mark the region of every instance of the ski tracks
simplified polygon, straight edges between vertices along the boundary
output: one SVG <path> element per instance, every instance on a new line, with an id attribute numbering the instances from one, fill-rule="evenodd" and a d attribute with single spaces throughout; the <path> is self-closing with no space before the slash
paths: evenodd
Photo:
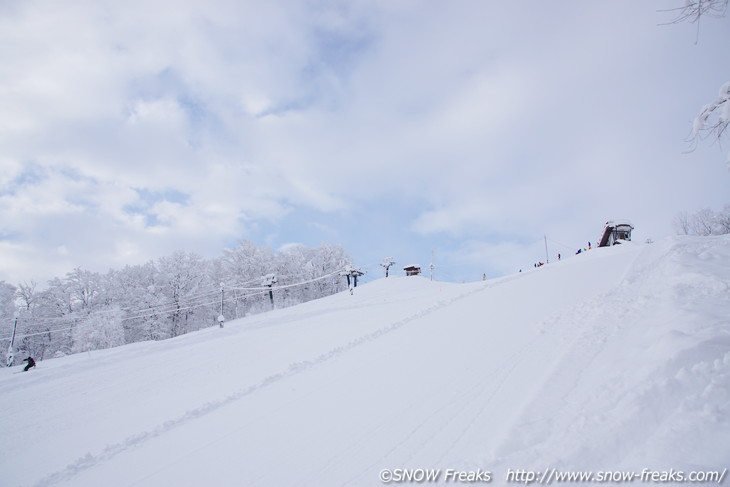
<path id="1" fill-rule="evenodd" d="M 347 480 L 343 485 L 356 485 L 361 482 L 369 485 L 375 476 L 374 470 L 384 466 L 407 466 L 428 448 L 437 448 L 435 459 L 430 465 L 437 466 L 442 464 L 490 408 L 505 383 L 527 355 L 532 345 L 531 343 L 512 355 L 497 368 L 486 374 L 471 388 L 454 392 L 448 400 L 440 403 L 435 409 L 405 435 L 402 440 L 377 459 L 365 467 L 356 475 Z"/>
<path id="2" fill-rule="evenodd" d="M 433 313 L 467 297 L 491 287 L 513 279 L 514 277 L 500 280 L 500 282 L 474 288 L 448 299 L 442 300 L 420 311 L 329 350 L 310 360 L 293 363 L 280 372 L 268 376 L 257 383 L 238 390 L 218 400 L 207 402 L 196 408 L 187 411 L 181 415 L 165 422 L 150 430 L 131 435 L 119 442 L 110 444 L 97 453 L 88 453 L 59 470 L 50 474 L 33 484 L 33 487 L 48 487 L 69 480 L 86 471 L 106 462 L 131 449 L 136 448 L 185 424 L 210 414 L 285 379 L 298 375 L 327 362 L 363 345 L 369 343 L 400 329 L 409 324 Z"/>
<path id="3" fill-rule="evenodd" d="M 685 391 L 676 384 L 677 379 L 668 382 L 660 378 L 675 375 L 666 371 L 675 370 L 681 365 L 671 362 L 660 365 L 648 358 L 642 362 L 629 356 L 650 354 L 652 345 L 661 346 L 662 341 L 689 343 L 686 335 L 645 318 L 661 316 L 661 311 L 675 309 L 671 302 L 677 298 L 677 285 L 692 282 L 692 291 L 703 296 L 711 291 L 719 295 L 726 285 L 718 286 L 707 273 L 700 284 L 689 280 L 678 271 L 687 257 L 683 243 L 646 248 L 652 258 L 643 260 L 641 265 L 631 265 L 618 286 L 545 321 L 541 326 L 545 333 L 559 333 L 563 350 L 535 399 L 517 417 L 520 421 L 511 426 L 512 435 L 504 440 L 488 463 L 498 466 L 506 461 L 528 463 L 539 460 L 557 463 L 579 458 L 600 464 L 607 461 L 606 451 L 615 452 L 610 460 L 619 465 L 626 458 L 627 446 L 606 448 L 619 438 L 633 438 L 632 447 L 640 445 L 655 432 L 678 406 Z M 635 344 L 633 349 L 619 348 L 624 343 Z M 635 364 L 629 369 L 623 369 L 623 362 Z M 717 363 L 724 364 L 721 354 Z"/>

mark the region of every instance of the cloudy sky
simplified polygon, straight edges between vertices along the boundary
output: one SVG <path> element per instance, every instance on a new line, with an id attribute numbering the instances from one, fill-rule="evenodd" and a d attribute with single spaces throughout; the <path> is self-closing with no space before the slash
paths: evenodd
<path id="1" fill-rule="evenodd" d="M 559 252 L 566 256 L 598 237 L 606 220 L 626 217 L 635 223 L 635 241 L 673 235 L 672 218 L 679 212 L 730 204 L 730 181 L 725 148 L 705 142 L 689 155 L 687 139 L 694 116 L 730 77 L 730 18 L 703 21 L 698 35 L 694 24 L 662 26 L 673 14 L 660 11 L 684 4 L 683 0 L 558 1 L 274 0 L 137 1 L 81 0 L 64 2 L 0 0 L 0 279 L 14 284 L 34 280 L 40 283 L 78 267 L 101 272 L 154 259 L 181 249 L 214 258 L 243 238 L 276 249 L 292 244 L 339 243 L 374 277 L 383 257 L 393 257 L 399 265 L 429 265 L 433 251 L 437 278 L 460 281 L 509 274 L 545 258 L 544 235 L 552 258 Z"/>

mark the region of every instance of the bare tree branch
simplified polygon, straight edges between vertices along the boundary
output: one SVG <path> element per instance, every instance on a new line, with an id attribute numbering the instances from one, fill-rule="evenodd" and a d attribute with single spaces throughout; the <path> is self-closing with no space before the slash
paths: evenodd
<path id="1" fill-rule="evenodd" d="M 726 12 L 729 0 L 686 0 L 684 6 L 660 11 L 665 12 L 676 12 L 676 16 L 670 21 L 660 25 L 678 24 L 684 22 L 697 23 L 697 30 L 695 44 L 697 44 L 699 37 L 699 26 L 701 17 L 719 18 L 723 17 Z"/>
<path id="2" fill-rule="evenodd" d="M 730 124 L 730 81 L 721 86 L 719 95 L 715 100 L 703 107 L 695 118 L 689 140 L 691 144 L 690 152 L 696 149 L 699 140 L 711 138 L 721 144 L 721 139 L 727 132 L 728 124 Z M 719 18 L 723 17 L 727 11 L 729 0 L 685 0 L 684 6 L 662 11 L 673 12 L 677 15 L 667 24 L 677 24 L 686 21 L 697 24 L 696 45 L 699 39 L 699 22 L 702 17 Z M 728 154 L 728 164 L 730 170 L 730 154 Z"/>
<path id="3" fill-rule="evenodd" d="M 690 139 L 692 143 L 692 151 L 697 145 L 699 140 L 704 140 L 708 138 L 712 138 L 720 143 L 723 135 L 727 133 L 728 125 L 730 122 L 730 82 L 726 82 L 721 88 L 718 97 L 713 101 L 702 108 L 694 121 Z"/>

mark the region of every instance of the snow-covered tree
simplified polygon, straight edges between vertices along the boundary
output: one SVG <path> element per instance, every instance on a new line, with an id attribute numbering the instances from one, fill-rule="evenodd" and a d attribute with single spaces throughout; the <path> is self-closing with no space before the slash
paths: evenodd
<path id="1" fill-rule="evenodd" d="M 685 212 L 678 214 L 673 221 L 677 234 L 684 235 L 692 235 L 705 236 L 730 234 L 730 203 L 719 212 L 715 212 L 710 209 L 702 209 L 692 214 Z"/>
<path id="2" fill-rule="evenodd" d="M 672 222 L 676 232 L 679 235 L 689 235 L 691 230 L 690 216 L 688 212 L 683 211 L 674 216 L 673 222 Z"/>
<path id="3" fill-rule="evenodd" d="M 16 292 L 16 296 L 20 304 L 21 308 L 28 311 L 32 309 L 36 301 L 37 295 L 36 291 L 37 283 L 33 281 L 29 283 L 25 282 L 19 285 Z"/>
<path id="4" fill-rule="evenodd" d="M 76 268 L 66 275 L 66 289 L 70 292 L 72 301 L 77 305 L 75 307 L 77 311 L 90 311 L 95 303 L 96 299 L 102 291 L 100 275 L 80 268 Z"/>
<path id="5" fill-rule="evenodd" d="M 2 330 L 2 336 L 10 336 L 15 322 L 15 304 L 16 288 L 4 281 L 0 281 L 0 330 Z M 4 341 L 0 343 L 0 356 L 2 365 L 6 363 L 6 352 L 10 341 Z"/>
<path id="6" fill-rule="evenodd" d="M 721 212 L 716 215 L 715 223 L 718 230 L 720 234 L 730 234 L 730 204 L 724 206 L 722 213 Z"/>
<path id="7" fill-rule="evenodd" d="M 38 292 L 36 283 L 32 281 L 28 283 L 21 283 L 16 290 L 15 297 L 18 307 L 18 327 L 20 336 L 19 345 L 26 352 L 35 358 L 42 360 L 52 347 L 53 341 L 50 331 L 54 323 L 43 317 L 44 305 L 43 293 Z M 58 347 L 63 346 L 60 339 L 55 342 Z M 49 313 L 53 313 L 52 307 Z"/>
<path id="8" fill-rule="evenodd" d="M 15 309 L 16 287 L 4 281 L 0 281 L 0 317 L 5 318 L 8 316 L 13 316 Z"/>
<path id="9" fill-rule="evenodd" d="M 169 337 L 175 337 L 185 333 L 191 329 L 201 328 L 196 323 L 192 323 L 191 319 L 196 313 L 201 314 L 202 310 L 197 307 L 196 295 L 206 284 L 210 284 L 206 279 L 206 263 L 198 254 L 179 251 L 168 257 L 159 258 L 157 266 L 158 270 L 158 281 L 163 295 L 167 298 L 169 305 Z"/>
<path id="10" fill-rule="evenodd" d="M 81 352 L 109 348 L 125 344 L 125 331 L 122 323 L 123 315 L 122 311 L 116 306 L 112 306 L 89 314 L 87 318 L 74 328 L 72 351 L 76 353 Z"/>
<path id="11" fill-rule="evenodd" d="M 261 286 L 261 277 L 272 273 L 280 277 L 275 286 L 294 285 L 285 289 L 274 290 L 278 305 L 287 306 L 329 295 L 344 289 L 337 275 L 319 280 L 321 276 L 335 274 L 350 261 L 341 246 L 324 244 L 316 248 L 294 245 L 278 253 L 243 240 L 236 249 L 226 250 L 221 258 L 209 261 L 193 253 L 178 252 L 157 261 L 100 274 L 76 268 L 63 278 L 55 278 L 49 281 L 45 290 L 38 292 L 35 283 L 23 284 L 8 293 L 14 309 L 4 312 L 5 323 L 15 311 L 15 304 L 19 314 L 16 350 L 25 350 L 36 358 L 62 353 L 68 353 L 119 345 L 138 341 L 165 339 L 207 326 L 218 326 L 221 298 L 224 298 L 224 316 L 236 318 L 251 312 L 268 311 L 271 307 L 267 293 L 244 289 Z M 225 295 L 221 293 L 220 283 L 224 284 Z"/>
<path id="12" fill-rule="evenodd" d="M 152 261 L 142 265 L 127 266 L 120 271 L 113 271 L 110 280 L 115 302 L 125 311 L 125 319 L 123 323 L 125 331 L 125 342 L 129 343 L 148 340 L 159 340 L 168 336 L 166 318 L 160 311 L 160 306 L 164 304 L 164 297 L 160 291 L 160 286 L 156 285 L 157 269 Z"/>
<path id="13" fill-rule="evenodd" d="M 272 271 L 277 278 L 279 286 L 285 286 L 301 282 L 308 280 L 307 269 L 309 260 L 306 247 L 302 245 L 294 245 L 288 247 L 277 254 L 275 260 L 275 265 Z M 277 306 L 282 307 L 291 306 L 297 304 L 306 300 L 311 299 L 311 286 L 305 285 L 306 286 L 289 287 L 285 287 L 277 292 Z"/>
<path id="14" fill-rule="evenodd" d="M 691 135 L 691 139 L 694 149 L 700 140 L 710 138 L 720 143 L 727 132 L 727 128 L 730 121 L 730 80 L 720 87 L 718 97 L 703 107 L 694 120 Z M 675 18 L 669 22 L 674 24 L 684 22 L 689 22 L 697 24 L 697 33 L 695 43 L 699 42 L 700 21 L 703 17 L 712 18 L 719 18 L 724 17 L 730 0 L 685 0 L 683 5 L 667 11 L 675 13 Z M 727 161 L 730 169 L 730 154 L 728 152 Z"/>
<path id="15" fill-rule="evenodd" d="M 714 234 L 714 213 L 709 209 L 701 209 L 693 215 L 691 222 L 693 234 L 701 236 L 708 236 Z"/>
<path id="16" fill-rule="evenodd" d="M 704 106 L 694 120 L 692 132 L 692 137 L 695 144 L 700 140 L 710 138 L 721 144 L 723 136 L 727 134 L 727 129 L 730 122 L 730 81 L 727 81 L 720 89 L 718 97 L 710 103 Z M 727 161 L 730 169 L 730 153 L 728 153 Z"/>
<path id="17" fill-rule="evenodd" d="M 246 292 L 236 289 L 243 287 L 254 287 L 259 285 L 260 277 L 272 271 L 275 266 L 275 255 L 268 247 L 260 247 L 250 241 L 241 240 L 236 248 L 230 249 L 225 249 L 220 259 L 221 271 L 216 280 L 218 282 L 225 282 L 228 296 L 233 299 L 230 303 L 232 307 L 232 316 L 243 316 L 250 312 L 262 311 L 260 299 L 255 299 Z"/>
<path id="18" fill-rule="evenodd" d="M 323 244 L 314 248 L 309 248 L 303 245 L 290 246 L 275 255 L 275 271 L 279 279 L 279 285 L 305 283 L 299 286 L 283 288 L 277 295 L 281 305 L 288 306 L 330 295 L 344 289 L 341 282 L 336 276 L 350 261 L 343 248 L 338 245 Z M 321 278 L 328 275 L 332 277 Z"/>
<path id="19" fill-rule="evenodd" d="M 47 283 L 47 288 L 41 292 L 33 291 L 32 296 L 29 294 L 30 288 L 24 290 L 26 302 L 25 309 L 19 309 L 18 333 L 21 337 L 21 346 L 36 359 L 42 359 L 59 351 L 66 353 L 70 352 L 71 340 L 71 330 L 78 320 L 78 316 L 74 312 L 76 303 L 65 279 L 54 278 Z"/>
<path id="20" fill-rule="evenodd" d="M 222 258 L 221 256 L 222 265 L 226 279 L 232 285 L 244 284 L 261 276 L 272 271 L 274 263 L 274 253 L 267 247 L 260 247 L 249 241 L 243 240 L 233 249 L 225 249 Z"/>
<path id="21" fill-rule="evenodd" d="M 72 299 L 71 294 L 66 281 L 56 277 L 48 281 L 46 290 L 42 293 L 41 300 L 45 315 L 63 316 L 74 311 L 74 303 Z"/>
<path id="22" fill-rule="evenodd" d="M 318 247 L 309 250 L 309 261 L 311 264 L 311 273 L 310 280 L 322 276 L 337 273 L 343 269 L 347 265 L 352 263 L 350 258 L 342 246 L 337 244 L 323 244 Z M 341 280 L 338 274 L 330 278 L 316 281 L 314 285 L 314 294 L 310 299 L 317 299 L 346 289 Z"/>

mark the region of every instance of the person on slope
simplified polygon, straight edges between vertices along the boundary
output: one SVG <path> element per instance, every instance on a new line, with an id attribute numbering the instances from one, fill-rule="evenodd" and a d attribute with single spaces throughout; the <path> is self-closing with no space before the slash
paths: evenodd
<path id="1" fill-rule="evenodd" d="M 24 371 L 28 371 L 31 367 L 32 368 L 36 366 L 35 360 L 31 357 L 30 356 L 22 361 L 27 362 L 29 362 L 28 363 L 24 369 Z"/>

